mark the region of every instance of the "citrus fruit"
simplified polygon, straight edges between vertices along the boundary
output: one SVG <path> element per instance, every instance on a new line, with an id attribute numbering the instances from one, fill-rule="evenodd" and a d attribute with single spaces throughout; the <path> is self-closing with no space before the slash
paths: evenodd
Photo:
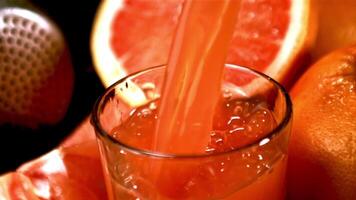
<path id="1" fill-rule="evenodd" d="M 167 63 L 168 56 L 174 33 L 182 6 L 183 0 L 159 1 L 133 0 L 106 0 L 101 3 L 94 22 L 91 39 L 91 50 L 95 68 L 105 86 L 109 86 L 117 80 L 128 74 L 145 68 Z M 312 4 L 309 0 L 292 1 L 288 0 L 263 0 L 252 1 L 242 0 L 240 12 L 233 39 L 231 43 L 227 62 L 230 63 L 254 68 L 267 74 L 279 81 L 286 82 L 293 81 L 287 77 L 301 65 L 294 65 L 306 49 L 310 47 L 313 37 L 314 30 Z"/>
<path id="2" fill-rule="evenodd" d="M 106 195 L 99 155 L 95 140 L 88 142 L 84 142 L 79 145 L 75 145 L 68 147 L 61 147 L 38 159 L 22 166 L 17 170 L 28 177 L 35 186 L 39 189 L 39 185 L 47 185 L 46 189 L 41 189 L 37 194 L 39 197 L 44 198 L 49 194 L 51 198 L 49 199 L 60 199 L 61 195 L 67 197 L 62 199 L 103 199 Z"/>
<path id="3" fill-rule="evenodd" d="M 14 172 L 10 172 L 12 173 L 5 174 L 0 177 L 0 199 L 6 199 L 10 200 L 14 199 L 33 200 L 39 200 L 34 191 L 35 191 L 35 187 L 34 186 L 29 179 L 29 178 L 20 173 Z"/>
<path id="4" fill-rule="evenodd" d="M 14 4 L 15 1 L 11 1 L 12 4 L 7 5 L 2 3 L 0 9 L 0 98 L 0 124 L 5 123 L 10 123 L 34 127 L 40 124 L 52 124 L 56 123 L 64 117 L 71 98 L 73 86 L 73 71 L 67 46 L 63 36 L 59 29 L 50 19 L 34 10 Z"/>
<path id="5" fill-rule="evenodd" d="M 354 12 L 356 9 L 356 1 L 352 0 L 317 0 L 318 15 L 317 20 L 318 28 L 317 35 L 314 46 L 311 52 L 313 60 L 316 60 L 322 56 L 335 49 L 347 46 L 356 43 L 356 12 Z"/>
<path id="6" fill-rule="evenodd" d="M 331 53 L 326 56 L 309 68 L 293 88 L 291 94 L 294 104 L 294 121 L 292 131 L 290 146 L 288 172 L 289 193 L 292 200 L 297 199 L 316 199 L 349 200 L 356 199 L 356 192 L 355 188 L 356 182 L 356 156 L 355 152 L 356 146 L 356 125 L 355 121 L 356 115 L 356 46 L 351 46 Z"/>
<path id="7" fill-rule="evenodd" d="M 22 199 L 27 200 L 46 199 L 98 200 L 107 199 L 104 180 L 102 172 L 98 148 L 96 142 L 93 130 L 88 120 L 84 120 L 86 121 L 73 132 L 74 137 L 68 138 L 60 147 L 41 157 L 32 161 L 26 163 L 18 168 L 16 172 L 6 174 L 0 177 L 0 199 Z"/>

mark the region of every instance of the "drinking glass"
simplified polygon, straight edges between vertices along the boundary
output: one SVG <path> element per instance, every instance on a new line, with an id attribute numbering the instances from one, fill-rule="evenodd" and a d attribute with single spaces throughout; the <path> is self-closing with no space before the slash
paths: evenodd
<path id="1" fill-rule="evenodd" d="M 217 153 L 177 154 L 170 154 L 132 145 L 128 142 L 116 138 L 111 132 L 127 121 L 134 111 L 144 106 L 151 107 L 159 107 L 158 101 L 162 92 L 165 75 L 165 66 L 153 67 L 128 76 L 118 81 L 106 90 L 104 94 L 97 100 L 92 113 L 91 122 L 95 129 L 101 157 L 109 199 L 114 200 L 123 199 L 127 200 L 132 199 L 214 199 L 283 200 L 285 195 L 285 175 L 287 159 L 288 140 L 290 133 L 292 114 L 292 105 L 288 94 L 282 86 L 271 78 L 265 75 L 248 68 L 226 64 L 221 88 L 222 96 L 231 99 L 242 99 L 246 101 L 257 96 L 265 102 L 269 111 L 274 117 L 276 125 L 272 130 L 261 137 L 257 137 L 251 142 L 241 147 Z M 209 115 L 214 113 L 205 113 Z"/>

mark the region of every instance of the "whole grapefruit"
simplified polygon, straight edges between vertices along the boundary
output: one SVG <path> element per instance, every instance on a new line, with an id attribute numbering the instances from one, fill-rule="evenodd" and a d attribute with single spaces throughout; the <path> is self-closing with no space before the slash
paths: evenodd
<path id="1" fill-rule="evenodd" d="M 288 177 L 290 199 L 294 200 L 307 199 L 356 200 L 356 125 L 355 121 L 356 117 L 356 46 L 352 46 L 335 51 L 329 54 L 316 63 L 301 77 L 293 88 L 291 94 L 294 104 L 294 110 L 295 112 L 290 145 Z"/>

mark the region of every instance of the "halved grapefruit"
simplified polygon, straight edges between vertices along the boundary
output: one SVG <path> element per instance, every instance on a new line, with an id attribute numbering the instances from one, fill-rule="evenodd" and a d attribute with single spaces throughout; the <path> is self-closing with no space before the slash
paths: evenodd
<path id="1" fill-rule="evenodd" d="M 27 200 L 56 200 L 60 199 L 81 200 L 103 200 L 107 199 L 103 174 L 102 173 L 99 151 L 96 143 L 94 130 L 87 118 L 73 133 L 73 137 L 69 138 L 56 149 L 35 160 L 28 162 L 21 166 L 14 172 L 2 175 L 0 173 L 0 199 L 16 200 L 20 199 Z"/>
<path id="2" fill-rule="evenodd" d="M 94 22 L 91 40 L 91 50 L 95 67 L 104 85 L 108 86 L 117 80 L 130 73 L 149 67 L 166 63 L 177 22 L 184 0 L 171 0 L 167 1 L 151 0 L 106 0 L 101 3 Z M 288 83 L 288 74 L 300 67 L 294 64 L 303 53 L 310 47 L 315 35 L 313 19 L 312 0 L 300 0 L 296 1 L 288 0 L 241 0 L 241 9 L 227 60 L 230 63 L 254 68 L 266 74 L 283 83 Z"/>

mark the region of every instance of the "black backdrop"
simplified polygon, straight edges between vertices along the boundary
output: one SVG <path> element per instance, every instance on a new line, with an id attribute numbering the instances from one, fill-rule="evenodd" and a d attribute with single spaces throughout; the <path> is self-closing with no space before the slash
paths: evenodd
<path id="1" fill-rule="evenodd" d="M 37 130 L 33 130 L 7 125 L 0 126 L 0 174 L 10 170 L 16 169 L 20 164 L 37 157 L 49 151 L 55 147 L 89 114 L 96 99 L 104 90 L 93 68 L 89 47 L 89 40 L 94 16 L 98 5 L 100 1 L 88 0 L 78 1 L 80 0 L 32 0 L 32 3 L 41 9 L 56 22 L 63 32 L 66 38 L 71 53 L 72 61 L 75 73 L 75 83 L 73 97 L 67 113 L 64 119 L 58 124 L 54 126 L 41 126 Z"/>

